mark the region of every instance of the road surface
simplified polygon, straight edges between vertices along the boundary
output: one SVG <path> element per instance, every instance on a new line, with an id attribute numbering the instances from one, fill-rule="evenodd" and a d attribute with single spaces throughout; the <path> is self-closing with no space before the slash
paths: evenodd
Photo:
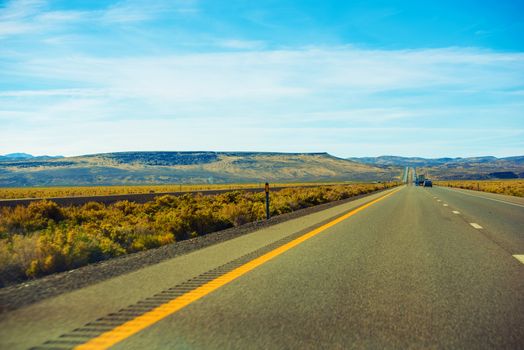
<path id="1" fill-rule="evenodd" d="M 121 349 L 310 349 L 384 348 L 388 349 L 425 348 L 515 349 L 524 347 L 524 199 L 434 187 L 404 186 L 280 224 L 79 290 L 46 300 L 0 316 L 0 349 L 48 348 Z M 191 282 L 185 282 L 196 276 L 201 276 Z"/>

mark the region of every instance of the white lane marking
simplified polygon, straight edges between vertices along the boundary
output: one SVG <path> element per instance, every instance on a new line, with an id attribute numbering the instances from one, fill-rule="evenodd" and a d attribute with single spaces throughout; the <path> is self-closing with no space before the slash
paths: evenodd
<path id="1" fill-rule="evenodd" d="M 520 261 L 520 262 L 524 264 L 524 255 L 513 255 L 513 257 Z"/>
<path id="2" fill-rule="evenodd" d="M 434 197 L 432 198 L 437 199 L 437 197 Z"/>
<path id="3" fill-rule="evenodd" d="M 447 204 L 443 204 L 443 206 L 447 207 L 449 205 Z"/>
<path id="4" fill-rule="evenodd" d="M 505 201 L 496 199 L 490 198 L 485 197 L 471 194 L 461 191 L 452 189 L 445 187 L 439 187 L 444 189 L 457 192 L 466 195 L 470 196 L 498 202 L 511 205 L 522 207 L 524 208 L 524 205 L 519 204 Z"/>
<path id="5" fill-rule="evenodd" d="M 437 200 L 437 202 L 441 202 L 441 200 Z"/>
<path id="6" fill-rule="evenodd" d="M 460 212 L 458 211 L 454 211 L 456 210 L 452 211 L 454 214 L 460 214 Z"/>
<path id="7" fill-rule="evenodd" d="M 470 223 L 471 226 L 477 229 L 482 229 L 483 227 L 476 223 Z"/>

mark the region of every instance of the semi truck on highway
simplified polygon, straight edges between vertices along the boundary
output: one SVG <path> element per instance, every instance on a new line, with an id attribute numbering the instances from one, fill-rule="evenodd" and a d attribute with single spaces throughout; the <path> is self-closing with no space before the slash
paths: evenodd
<path id="1" fill-rule="evenodd" d="M 417 175 L 415 181 L 415 185 L 418 186 L 422 186 L 424 182 L 426 179 L 425 180 L 425 175 L 421 174 L 419 175 Z"/>
<path id="2" fill-rule="evenodd" d="M 421 174 L 422 175 L 417 175 L 415 181 L 415 185 L 418 186 L 428 187 L 432 187 L 432 181 L 428 179 L 427 179 L 425 175 Z"/>

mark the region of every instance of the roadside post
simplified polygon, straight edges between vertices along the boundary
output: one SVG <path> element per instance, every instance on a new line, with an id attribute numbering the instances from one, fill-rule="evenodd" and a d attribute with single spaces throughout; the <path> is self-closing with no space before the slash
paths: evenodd
<path id="1" fill-rule="evenodd" d="M 269 184 L 267 181 L 265 184 L 266 203 L 266 219 L 269 220 L 270 218 L 270 213 L 269 206 L 270 208 L 269 189 Z"/>

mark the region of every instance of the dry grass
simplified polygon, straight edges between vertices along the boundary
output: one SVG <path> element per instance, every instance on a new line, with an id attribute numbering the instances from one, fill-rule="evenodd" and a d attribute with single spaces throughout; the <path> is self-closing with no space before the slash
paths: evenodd
<path id="1" fill-rule="evenodd" d="M 63 197 L 96 196 L 116 195 L 127 194 L 162 193 L 184 192 L 214 190 L 232 190 L 239 189 L 264 188 L 264 183 L 249 183 L 247 184 L 206 184 L 198 185 L 180 184 L 158 185 L 115 186 L 98 186 L 44 187 L 18 188 L 0 188 L 0 199 L 44 198 Z M 270 187 L 292 187 L 318 185 L 340 184 L 342 183 L 274 183 Z"/>
<path id="2" fill-rule="evenodd" d="M 515 196 L 524 197 L 524 180 L 520 179 L 510 180 L 487 180 L 477 181 L 469 180 L 447 181 L 441 181 L 435 182 L 436 185 L 480 191 Z"/>

